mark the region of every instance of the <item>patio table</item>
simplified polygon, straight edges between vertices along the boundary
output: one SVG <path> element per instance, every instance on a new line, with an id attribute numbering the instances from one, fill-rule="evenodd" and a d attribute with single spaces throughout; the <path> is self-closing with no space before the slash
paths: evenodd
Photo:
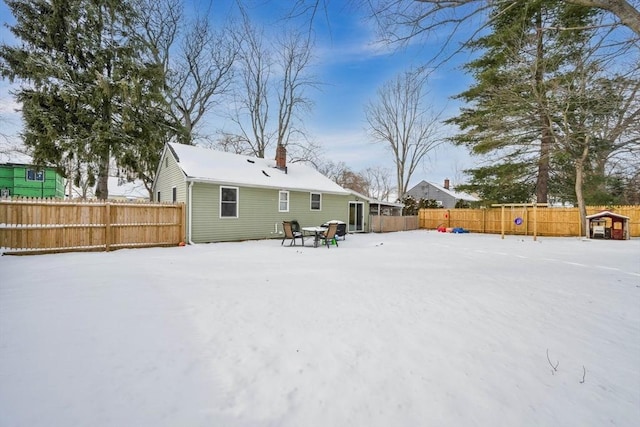
<path id="1" fill-rule="evenodd" d="M 319 240 L 321 233 L 323 233 L 327 231 L 327 227 L 314 226 L 311 226 L 307 227 L 302 227 L 301 230 L 308 233 L 313 233 L 314 235 L 314 248 L 318 247 Z"/>

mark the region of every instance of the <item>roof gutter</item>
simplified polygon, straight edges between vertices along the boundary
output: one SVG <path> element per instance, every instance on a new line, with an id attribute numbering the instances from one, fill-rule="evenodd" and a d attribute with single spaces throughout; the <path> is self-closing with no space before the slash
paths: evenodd
<path id="1" fill-rule="evenodd" d="M 190 183 L 200 183 L 222 185 L 237 187 L 244 187 L 282 190 L 308 192 L 315 192 L 327 194 L 342 195 L 350 195 L 351 193 L 346 190 L 343 192 L 326 190 L 320 189 L 284 187 L 272 185 L 264 185 L 249 183 L 245 183 L 225 181 L 207 179 L 203 178 L 186 177 L 186 181 Z"/>

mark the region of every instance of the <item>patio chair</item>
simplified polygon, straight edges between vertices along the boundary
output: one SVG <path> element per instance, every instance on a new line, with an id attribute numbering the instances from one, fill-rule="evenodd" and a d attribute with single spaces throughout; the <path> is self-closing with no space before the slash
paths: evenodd
<path id="1" fill-rule="evenodd" d="M 323 227 L 327 227 L 332 223 L 337 223 L 336 239 L 341 236 L 342 240 L 346 240 L 346 233 L 347 235 L 346 228 L 347 224 L 341 221 L 337 220 L 330 220 L 332 221 L 328 221 L 321 225 Z"/>
<path id="2" fill-rule="evenodd" d="M 320 239 L 322 239 L 328 248 L 329 248 L 332 242 L 332 240 L 335 244 L 337 248 L 338 247 L 338 243 L 336 237 L 336 235 L 338 224 L 334 223 L 330 223 L 328 227 L 327 231 L 320 235 Z"/>
<path id="3" fill-rule="evenodd" d="M 303 234 L 299 231 L 293 231 L 292 222 L 288 221 L 283 221 L 283 225 L 284 237 L 281 243 L 281 247 L 284 244 L 285 240 L 290 239 L 291 241 L 289 246 L 295 245 L 295 240 L 300 238 L 304 247 L 304 238 Z"/>

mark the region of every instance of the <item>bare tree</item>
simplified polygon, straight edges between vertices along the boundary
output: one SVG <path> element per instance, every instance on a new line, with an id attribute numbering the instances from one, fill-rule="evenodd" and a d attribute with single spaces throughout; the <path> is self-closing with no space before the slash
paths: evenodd
<path id="1" fill-rule="evenodd" d="M 365 169 L 362 174 L 368 182 L 368 196 L 377 200 L 388 201 L 391 194 L 394 190 L 394 188 L 391 182 L 390 170 L 382 167 L 378 166 L 377 167 Z"/>
<path id="2" fill-rule="evenodd" d="M 249 155 L 255 154 L 249 150 L 245 141 L 241 136 L 221 131 L 218 131 L 219 136 L 214 143 L 203 144 L 207 147 L 213 149 L 214 147 L 223 151 L 232 153 L 236 154 Z"/>
<path id="3" fill-rule="evenodd" d="M 639 36 L 640 36 L 640 12 L 633 6 L 631 2 L 623 0 L 567 0 L 568 3 L 572 3 L 578 5 L 600 9 L 611 13 L 619 19 L 621 23 L 629 28 Z"/>
<path id="4" fill-rule="evenodd" d="M 275 41 L 270 43 L 263 30 L 252 24 L 247 14 L 243 10 L 243 29 L 241 37 L 238 41 L 241 47 L 238 64 L 239 83 L 235 95 L 236 109 L 232 112 L 231 119 L 239 130 L 233 139 L 245 144 L 250 152 L 259 157 L 264 157 L 268 149 L 273 143 L 287 147 L 290 161 L 306 161 L 315 158 L 318 147 L 307 139 L 307 135 L 302 125 L 302 115 L 311 109 L 312 103 L 306 96 L 305 91 L 318 85 L 314 77 L 308 73 L 312 58 L 312 43 L 309 35 L 293 31 L 286 31 Z"/>
<path id="5" fill-rule="evenodd" d="M 233 65 L 239 51 L 231 28 L 223 28 L 218 31 L 214 30 L 207 14 L 190 20 L 185 16 L 181 0 L 139 0 L 139 22 L 145 42 L 149 44 L 154 56 L 153 60 L 163 66 L 166 80 L 166 98 L 170 108 L 169 113 L 174 122 L 182 125 L 179 134 L 183 143 L 192 143 L 198 136 L 195 128 L 222 98 L 233 80 Z"/>
<path id="6" fill-rule="evenodd" d="M 432 43 L 436 37 L 440 48 L 432 57 L 424 59 L 429 63 L 437 61 L 436 65 L 442 64 L 458 53 L 470 47 L 480 34 L 491 25 L 496 16 L 490 13 L 496 2 L 487 0 L 350 0 L 350 4 L 367 15 L 377 25 L 382 41 L 404 44 L 416 39 L 428 37 Z M 609 18 L 609 27 L 626 27 L 635 34 L 627 38 L 626 43 L 636 44 L 640 38 L 640 12 L 634 2 L 623 0 L 568 0 L 567 3 L 595 8 L 606 13 Z M 292 3 L 290 17 L 295 18 L 302 16 L 308 17 L 310 29 L 314 20 L 326 13 L 328 6 L 328 0 L 297 0 Z M 526 1 L 509 1 L 504 3 L 511 7 L 526 7 Z"/>
<path id="7" fill-rule="evenodd" d="M 264 34 L 254 27 L 251 23 L 248 16 L 244 13 L 243 20 L 243 29 L 241 37 L 237 42 L 241 45 L 238 65 L 240 82 L 239 87 L 235 94 L 236 102 L 236 107 L 231 118 L 239 128 L 240 133 L 239 138 L 248 145 L 252 153 L 258 157 L 264 158 L 266 148 L 272 139 L 272 135 L 267 128 L 267 124 L 269 117 L 269 104 L 270 100 L 269 83 L 272 74 L 273 60 L 271 51 L 266 47 Z"/>
<path id="8" fill-rule="evenodd" d="M 424 87 L 427 82 L 419 72 L 405 72 L 383 85 L 378 91 L 377 101 L 369 102 L 365 109 L 366 118 L 370 128 L 370 133 L 375 141 L 387 144 L 393 155 L 393 160 L 396 167 L 396 175 L 398 198 L 403 195 L 413 174 L 418 166 L 430 152 L 444 141 L 438 134 L 438 127 L 440 115 L 435 113 L 425 103 L 425 94 Z"/>
<path id="9" fill-rule="evenodd" d="M 468 30 L 472 33 L 471 40 L 484 28 L 491 25 L 492 15 L 485 12 L 494 7 L 495 2 L 484 0 L 416 0 L 412 1 L 396 0 L 352 0 L 357 4 L 369 10 L 370 15 L 375 21 L 386 38 L 391 41 L 407 41 L 417 36 L 431 34 L 436 31 L 445 29 L 446 46 L 452 41 L 454 34 L 460 30 Z M 623 0 L 568 0 L 567 3 L 598 9 L 609 13 L 614 19 L 611 25 L 616 25 L 620 24 L 627 27 L 635 33 L 636 37 L 640 37 L 640 13 L 631 2 Z M 512 1 L 510 7 L 521 7 L 524 2 Z M 313 4 L 318 4 L 318 0 L 310 0 Z"/>
<path id="10" fill-rule="evenodd" d="M 324 163 L 323 163 L 318 166 L 318 171 L 332 180 L 342 187 L 349 189 L 370 197 L 370 182 L 365 174 L 356 172 L 352 170 L 343 162 L 334 163 L 334 162 L 330 160 Z"/>
<path id="11" fill-rule="evenodd" d="M 305 97 L 305 89 L 317 87 L 317 82 L 314 77 L 307 72 L 311 62 L 312 43 L 308 36 L 296 31 L 292 31 L 283 35 L 281 39 L 277 42 L 275 48 L 279 58 L 279 63 L 282 69 L 282 76 L 279 83 L 280 89 L 278 93 L 278 118 L 277 145 L 287 146 L 296 133 L 304 134 L 297 125 L 296 120 L 298 113 L 311 110 L 311 101 Z"/>
<path id="12" fill-rule="evenodd" d="M 581 224 L 584 224 L 586 215 L 585 190 L 585 183 L 590 173 L 597 176 L 605 176 L 605 166 L 609 160 L 616 156 L 632 159 L 640 154 L 640 80 L 635 76 L 608 78 L 601 75 L 603 65 L 587 57 L 578 60 L 569 80 L 557 82 L 552 88 L 555 115 L 549 118 L 554 121 L 553 135 L 563 154 L 571 159 L 574 169 L 574 183 L 576 199 L 581 216 Z"/>

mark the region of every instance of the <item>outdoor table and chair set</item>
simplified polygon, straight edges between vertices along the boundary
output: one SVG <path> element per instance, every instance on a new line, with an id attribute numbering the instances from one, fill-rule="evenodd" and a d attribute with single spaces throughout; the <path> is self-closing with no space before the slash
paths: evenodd
<path id="1" fill-rule="evenodd" d="M 333 220 L 318 226 L 310 226 L 300 227 L 298 221 L 294 220 L 290 221 L 283 221 L 283 225 L 284 237 L 281 243 L 282 246 L 286 240 L 290 240 L 289 246 L 296 246 L 296 239 L 300 239 L 303 247 L 305 238 L 313 238 L 313 247 L 317 248 L 321 243 L 329 248 L 333 244 L 338 247 L 337 237 L 342 237 L 343 241 L 346 237 L 346 225 L 344 222 Z"/>

